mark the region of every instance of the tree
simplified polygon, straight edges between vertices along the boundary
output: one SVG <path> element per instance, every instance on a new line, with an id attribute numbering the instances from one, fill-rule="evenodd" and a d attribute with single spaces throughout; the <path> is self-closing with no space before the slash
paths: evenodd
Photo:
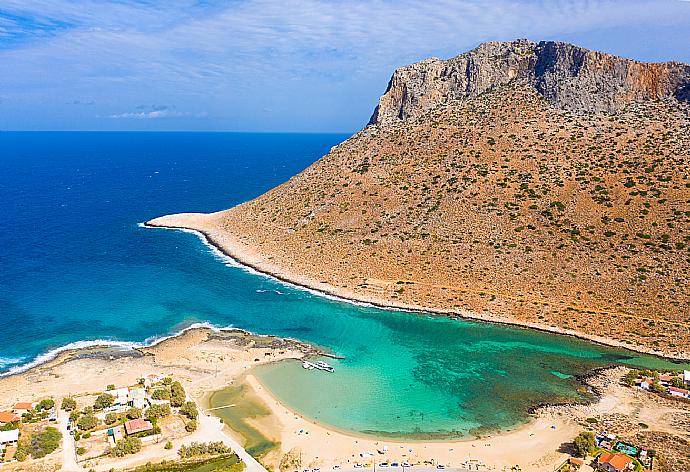
<path id="1" fill-rule="evenodd" d="M 184 403 L 180 409 L 180 413 L 186 416 L 190 419 L 194 420 L 198 418 L 198 410 L 196 405 L 193 401 L 189 401 Z"/>
<path id="2" fill-rule="evenodd" d="M 75 399 L 71 397 L 64 397 L 62 401 L 61 408 L 66 411 L 71 411 L 76 410 L 77 406 L 77 403 Z"/>
<path id="3" fill-rule="evenodd" d="M 166 404 L 162 405 L 154 404 L 149 407 L 146 411 L 144 415 L 146 419 L 158 418 L 162 418 L 170 415 L 171 413 L 170 406 Z"/>
<path id="4" fill-rule="evenodd" d="M 215 455 L 228 454 L 233 451 L 221 441 L 214 442 L 205 443 L 193 442 L 187 446 L 184 445 L 179 448 L 178 453 L 182 459 L 198 456 L 207 455 Z"/>
<path id="5" fill-rule="evenodd" d="M 114 413 L 108 413 L 105 417 L 105 422 L 108 426 L 109 425 L 116 423 L 118 420 L 118 415 Z"/>
<path id="6" fill-rule="evenodd" d="M 181 407 L 186 400 L 186 395 L 185 391 L 180 382 L 175 381 L 171 386 L 171 405 L 174 407 Z"/>
<path id="7" fill-rule="evenodd" d="M 55 404 L 54 400 L 50 399 L 43 399 L 45 400 L 41 400 L 36 406 L 35 409 L 36 411 L 49 410 L 53 408 L 54 408 Z"/>
<path id="8" fill-rule="evenodd" d="M 106 390 L 111 391 L 115 390 L 116 388 L 117 387 L 113 384 L 109 384 L 106 389 Z"/>
<path id="9" fill-rule="evenodd" d="M 667 390 L 666 389 L 663 385 L 662 386 L 658 380 L 655 380 L 650 387 L 650 390 L 656 393 L 663 393 Z"/>
<path id="10" fill-rule="evenodd" d="M 190 433 L 196 431 L 196 430 L 198 426 L 197 420 L 193 419 L 192 418 L 185 426 L 185 430 Z"/>
<path id="11" fill-rule="evenodd" d="M 142 444 L 140 439 L 136 437 L 131 436 L 117 441 L 116 445 L 111 450 L 111 454 L 115 457 L 122 457 L 131 454 L 135 454 L 141 450 Z"/>
<path id="12" fill-rule="evenodd" d="M 582 432 L 574 439 L 574 445 L 578 455 L 582 457 L 586 457 L 587 455 L 594 451 L 596 446 L 595 441 L 595 435 L 591 432 Z"/>
<path id="13" fill-rule="evenodd" d="M 72 411 L 70 412 L 69 421 L 71 422 L 75 422 L 79 419 L 80 413 L 77 411 Z"/>
<path id="14" fill-rule="evenodd" d="M 673 377 L 671 380 L 671 385 L 677 388 L 685 388 L 684 380 L 680 377 Z"/>
<path id="15" fill-rule="evenodd" d="M 164 389 L 158 389 L 154 391 L 152 395 L 152 399 L 157 400 L 170 400 L 170 393 L 168 390 Z"/>
<path id="16" fill-rule="evenodd" d="M 19 422 L 9 422 L 11 423 L 7 423 L 0 425 L 0 431 L 9 431 L 17 429 L 19 429 Z"/>
<path id="17" fill-rule="evenodd" d="M 165 385 L 171 385 L 173 383 L 173 379 L 170 377 L 166 377 L 162 379 L 162 383 Z"/>
<path id="18" fill-rule="evenodd" d="M 77 423 L 78 427 L 82 430 L 89 430 L 94 428 L 99 425 L 99 420 L 95 415 L 91 414 L 82 415 L 79 419 Z"/>
<path id="19" fill-rule="evenodd" d="M 171 441 L 167 441 L 164 447 L 164 449 L 169 450 L 173 448 L 173 445 Z"/>
<path id="20" fill-rule="evenodd" d="M 137 419 L 142 417 L 142 413 L 141 409 L 134 407 L 133 407 L 128 410 L 126 414 L 127 418 L 132 419 Z"/>
<path id="21" fill-rule="evenodd" d="M 633 369 L 632 369 L 625 375 L 624 380 L 625 384 L 632 387 L 633 386 L 635 381 L 640 375 L 640 371 Z"/>
<path id="22" fill-rule="evenodd" d="M 111 406 L 114 404 L 114 397 L 110 394 L 104 393 L 99 395 L 95 401 L 94 406 L 95 410 L 102 410 Z"/>

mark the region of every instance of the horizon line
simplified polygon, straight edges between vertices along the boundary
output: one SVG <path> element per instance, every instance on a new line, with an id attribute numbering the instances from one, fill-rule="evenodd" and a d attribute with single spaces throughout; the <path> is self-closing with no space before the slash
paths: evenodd
<path id="1" fill-rule="evenodd" d="M 0 134 L 5 133 L 224 133 L 247 134 L 347 134 L 351 135 L 361 130 L 349 131 L 245 131 L 223 130 L 116 130 L 53 130 L 49 129 L 41 130 L 7 129 L 0 129 Z"/>

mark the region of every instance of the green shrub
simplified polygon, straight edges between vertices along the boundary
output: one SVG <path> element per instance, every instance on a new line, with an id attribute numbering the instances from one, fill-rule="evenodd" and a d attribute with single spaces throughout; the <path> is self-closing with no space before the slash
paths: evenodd
<path id="1" fill-rule="evenodd" d="M 71 411 L 76 410 L 77 406 L 76 400 L 73 398 L 69 397 L 65 397 L 62 401 L 61 406 L 62 409 L 66 411 Z"/>
<path id="2" fill-rule="evenodd" d="M 58 449 L 62 438 L 62 434 L 56 427 L 46 427 L 44 430 L 32 437 L 31 446 L 31 455 L 35 458 L 42 458 Z"/>
<path id="3" fill-rule="evenodd" d="M 104 393 L 99 395 L 95 401 L 94 406 L 95 410 L 102 410 L 111 406 L 114 404 L 114 397 L 110 394 Z"/>
<path id="4" fill-rule="evenodd" d="M 197 442 L 193 442 L 188 446 L 181 446 L 178 453 L 182 459 L 205 455 L 213 455 L 228 454 L 233 451 L 221 441 L 216 442 L 202 443 Z"/>
<path id="5" fill-rule="evenodd" d="M 188 417 L 189 418 L 194 420 L 198 418 L 198 410 L 196 404 L 192 401 L 187 401 L 180 409 L 180 413 Z"/>
<path id="6" fill-rule="evenodd" d="M 190 433 L 196 431 L 198 424 L 196 420 L 192 419 L 185 425 L 185 430 Z"/>
<path id="7" fill-rule="evenodd" d="M 22 462 L 26 460 L 29 456 L 29 453 L 24 447 L 20 446 L 17 449 L 16 453 L 15 451 L 15 459 L 18 461 Z"/>
<path id="8" fill-rule="evenodd" d="M 595 441 L 595 435 L 591 432 L 582 432 L 576 437 L 574 441 L 574 445 L 578 455 L 582 457 L 586 457 L 586 456 L 594 451 L 596 446 Z"/>
<path id="9" fill-rule="evenodd" d="M 170 400 L 170 393 L 168 390 L 164 389 L 158 389 L 154 391 L 152 395 L 152 399 L 157 400 Z"/>
<path id="10" fill-rule="evenodd" d="M 82 430 L 89 430 L 94 428 L 99 425 L 99 421 L 97 417 L 91 413 L 92 414 L 86 414 L 82 416 L 79 419 L 77 423 L 78 427 Z"/>
<path id="11" fill-rule="evenodd" d="M 141 440 L 136 437 L 128 437 L 117 441 L 116 445 L 111 449 L 110 454 L 115 457 L 123 457 L 131 454 L 135 454 L 141 450 L 142 446 Z"/>
<path id="12" fill-rule="evenodd" d="M 54 408 L 55 404 L 54 400 L 50 399 L 44 399 L 39 402 L 34 409 L 36 411 L 50 410 L 50 409 Z"/>
<path id="13" fill-rule="evenodd" d="M 185 403 L 186 399 L 186 394 L 184 389 L 180 383 L 176 381 L 171 386 L 171 396 L 170 398 L 172 407 L 181 407 Z"/>
<path id="14" fill-rule="evenodd" d="M 9 431 L 14 430 L 19 428 L 19 422 L 12 422 L 10 423 L 6 423 L 2 425 L 0 425 L 0 431 Z"/>
<path id="15" fill-rule="evenodd" d="M 165 404 L 161 405 L 154 404 L 149 407 L 146 411 L 144 415 L 146 419 L 162 418 L 171 415 L 170 405 Z"/>

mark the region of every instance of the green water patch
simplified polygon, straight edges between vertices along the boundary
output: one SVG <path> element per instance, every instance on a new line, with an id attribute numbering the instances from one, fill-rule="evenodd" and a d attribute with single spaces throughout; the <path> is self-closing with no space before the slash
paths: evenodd
<path id="1" fill-rule="evenodd" d="M 375 316 L 363 310 L 358 316 L 351 316 L 346 325 L 336 318 L 330 320 L 329 340 L 320 342 L 345 359 L 324 359 L 335 367 L 335 373 L 303 369 L 300 362 L 288 361 L 258 367 L 253 371 L 263 385 L 287 406 L 305 417 L 340 430 L 379 437 L 398 438 L 409 440 L 440 439 L 467 439 L 513 429 L 530 421 L 530 410 L 537 405 L 582 402 L 594 398 L 579 379 L 595 369 L 615 365 L 668 369 L 686 368 L 688 364 L 599 345 L 575 338 L 513 327 L 417 314 L 379 311 Z"/>
<path id="2" fill-rule="evenodd" d="M 224 423 L 243 437 L 245 441 L 244 448 L 251 455 L 256 458 L 260 458 L 278 447 L 279 443 L 268 438 L 255 427 L 248 423 L 246 419 L 259 419 L 269 417 L 271 412 L 246 384 L 239 382 L 213 393 L 209 399 L 209 407 L 218 409 L 211 410 L 213 414 L 222 419 Z"/>
<path id="3" fill-rule="evenodd" d="M 166 461 L 156 464 L 149 464 L 132 469 L 132 472 L 227 472 L 241 472 L 244 467 L 238 456 L 234 454 L 220 456 L 190 461 Z"/>

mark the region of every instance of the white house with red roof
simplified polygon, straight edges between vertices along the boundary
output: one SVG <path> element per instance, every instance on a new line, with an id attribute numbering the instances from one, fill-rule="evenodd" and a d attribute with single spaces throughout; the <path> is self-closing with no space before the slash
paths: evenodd
<path id="1" fill-rule="evenodd" d="M 668 393 L 673 396 L 684 398 L 690 398 L 690 390 L 686 389 L 679 388 L 671 386 L 668 390 Z"/>

